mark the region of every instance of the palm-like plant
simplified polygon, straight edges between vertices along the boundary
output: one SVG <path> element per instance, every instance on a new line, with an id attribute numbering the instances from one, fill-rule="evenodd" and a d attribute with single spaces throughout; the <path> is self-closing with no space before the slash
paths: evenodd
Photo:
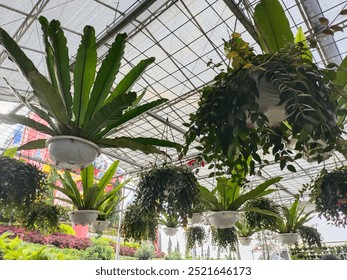
<path id="1" fill-rule="evenodd" d="M 303 207 L 300 208 L 298 199 L 296 199 L 290 208 L 284 207 L 282 209 L 282 215 L 277 217 L 276 220 L 276 230 L 280 233 L 296 233 L 298 229 L 304 225 L 307 222 L 313 218 L 312 213 L 315 211 L 310 211 L 306 213 L 304 212 L 305 208 Z"/>
<path id="2" fill-rule="evenodd" d="M 74 65 L 73 74 L 71 78 L 67 41 L 58 20 L 53 20 L 49 23 L 46 18 L 40 17 L 46 54 L 46 60 L 49 79 L 42 75 L 18 45 L 5 30 L 0 28 L 0 42 L 5 49 L 11 59 L 18 67 L 32 88 L 34 97 L 38 101 L 39 106 L 20 94 L 8 84 L 13 93 L 20 101 L 24 105 L 47 123 L 42 124 L 26 116 L 14 114 L 0 114 L 0 121 L 9 124 L 20 124 L 30 127 L 35 130 L 51 136 L 64 135 L 79 137 L 92 142 L 101 147 L 126 148 L 134 150 L 139 150 L 145 153 L 162 153 L 156 146 L 179 147 L 174 143 L 168 141 L 152 138 L 110 137 L 116 132 L 118 127 L 128 121 L 165 102 L 167 99 L 160 99 L 138 106 L 144 92 L 139 96 L 130 89 L 149 65 L 156 60 L 152 57 L 141 61 L 126 74 L 118 84 L 114 86 L 115 77 L 119 71 L 124 52 L 127 35 L 121 34 L 117 35 L 97 73 L 97 47 L 94 27 L 89 26 L 85 27 Z M 46 139 L 40 139 L 23 144 L 19 149 L 45 148 Z"/>
<path id="3" fill-rule="evenodd" d="M 118 166 L 119 161 L 116 161 L 109 167 L 101 179 L 97 183 L 94 178 L 94 167 L 91 165 L 81 171 L 82 185 L 83 194 L 80 193 L 76 183 L 73 179 L 71 174 L 69 171 L 65 171 L 63 176 L 58 174 L 62 184 L 62 187 L 50 184 L 50 186 L 66 195 L 68 199 L 58 197 L 61 200 L 69 203 L 79 210 L 104 210 L 109 212 L 112 210 L 110 206 L 116 206 L 115 201 L 119 196 L 119 191 L 123 186 L 129 182 L 129 179 L 120 184 L 107 193 L 105 189 L 110 182 Z M 104 205 L 105 202 L 110 203 L 109 205 Z"/>

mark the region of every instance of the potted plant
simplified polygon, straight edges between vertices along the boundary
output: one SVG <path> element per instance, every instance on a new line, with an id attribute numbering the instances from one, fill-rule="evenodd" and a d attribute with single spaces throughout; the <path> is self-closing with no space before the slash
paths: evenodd
<path id="1" fill-rule="evenodd" d="M 328 221 L 337 226 L 343 225 L 347 225 L 347 172 L 345 167 L 343 167 L 329 172 L 325 169 L 323 169 L 312 184 L 308 187 L 311 192 L 310 195 L 312 200 L 316 206 L 316 210 L 321 217 L 323 215 Z"/>
<path id="2" fill-rule="evenodd" d="M 181 221 L 179 216 L 175 213 L 170 212 L 172 213 L 162 213 L 162 215 L 158 223 L 164 226 L 163 229 L 164 233 L 168 236 L 173 236 L 177 234 L 178 228 L 181 224 Z"/>
<path id="3" fill-rule="evenodd" d="M 276 191 L 276 189 L 267 189 L 272 185 L 280 181 L 281 177 L 272 178 L 259 185 L 255 188 L 248 191 L 245 182 L 245 178 L 242 180 L 236 180 L 232 178 L 218 177 L 216 187 L 211 190 L 211 191 L 205 187 L 199 185 L 199 195 L 202 201 L 206 206 L 206 208 L 212 211 L 205 216 L 212 225 L 218 228 L 225 228 L 232 227 L 237 220 L 238 211 L 243 211 L 241 207 L 246 201 L 264 196 Z"/>
<path id="4" fill-rule="evenodd" d="M 92 226 L 93 230 L 97 232 L 101 232 L 105 230 L 108 226 L 110 223 L 109 218 L 113 215 L 122 210 L 117 210 L 117 208 L 120 204 L 125 198 L 125 196 L 121 196 L 121 190 L 119 190 L 117 194 L 107 199 L 104 203 L 100 205 L 99 209 L 99 213 L 96 220 L 92 222 L 91 226 Z"/>
<path id="5" fill-rule="evenodd" d="M 299 208 L 299 201 L 297 198 L 293 203 L 290 208 L 283 206 L 282 209 L 282 215 L 276 218 L 276 224 L 277 238 L 281 243 L 289 245 L 297 242 L 298 236 L 298 229 L 301 227 L 311 219 L 313 218 L 312 211 L 304 213 L 305 207 Z"/>
<path id="6" fill-rule="evenodd" d="M 4 29 L 0 28 L 0 42 L 13 62 L 17 65 L 33 89 L 34 101 L 20 95 L 13 87 L 9 86 L 13 93 L 21 103 L 46 122 L 43 124 L 25 116 L 14 114 L 0 114 L 0 121 L 9 124 L 21 124 L 50 136 L 50 139 L 38 139 L 22 145 L 19 149 L 32 149 L 48 147 L 52 160 L 60 167 L 71 169 L 87 167 L 100 153 L 100 148 L 106 147 L 117 148 L 128 148 L 134 150 L 139 150 L 145 153 L 164 153 L 155 146 L 173 147 L 177 149 L 178 145 L 169 141 L 151 138 L 114 137 L 117 127 L 166 101 L 166 99 L 159 99 L 142 105 L 138 105 L 144 94 L 138 95 L 130 90 L 133 84 L 137 81 L 148 66 L 155 61 L 152 57 L 141 61 L 126 74 L 115 86 L 114 81 L 119 70 L 124 51 L 127 35 L 123 34 L 117 35 L 99 69 L 96 74 L 97 62 L 97 48 L 94 28 L 88 25 L 84 28 L 73 69 L 73 77 L 70 72 L 70 64 L 66 38 L 58 20 L 53 20 L 49 23 L 47 19 L 41 16 L 39 20 L 42 27 L 49 80 L 39 72 L 32 62 Z M 37 99 L 39 107 L 34 104 Z"/>
<path id="7" fill-rule="evenodd" d="M 251 236 L 259 229 L 255 228 L 254 228 L 249 225 L 245 219 L 241 219 L 243 220 L 236 221 L 235 226 L 234 226 L 236 231 L 237 237 L 241 244 L 241 245 L 246 246 L 250 245 L 250 244 L 252 240 Z"/>
<path id="8" fill-rule="evenodd" d="M 322 239 L 321 235 L 315 227 L 307 226 L 304 225 L 298 228 L 298 233 L 302 240 L 304 244 L 308 245 L 308 247 L 311 247 L 315 246 L 319 248 L 323 247 L 322 246 Z"/>
<path id="9" fill-rule="evenodd" d="M 188 217 L 192 215 L 193 205 L 197 200 L 198 196 L 198 191 L 197 180 L 193 173 L 187 168 L 183 166 L 177 166 L 170 164 L 165 164 L 160 167 L 154 167 L 151 169 L 142 173 L 140 179 L 137 189 L 137 194 L 136 201 L 145 208 L 147 212 L 155 213 L 156 216 L 164 213 L 169 214 L 173 213 L 179 217 L 182 222 L 182 225 L 186 225 Z"/>
<path id="10" fill-rule="evenodd" d="M 186 249 L 189 250 L 193 249 L 194 245 L 197 243 L 199 246 L 203 246 L 203 244 L 206 238 L 206 233 L 203 227 L 199 226 L 192 226 L 187 229 L 185 233 L 186 239 Z"/>
<path id="11" fill-rule="evenodd" d="M 91 223 L 96 220 L 96 219 L 99 214 L 99 210 L 104 203 L 109 199 L 119 195 L 118 192 L 123 186 L 129 182 L 129 179 L 120 184 L 107 193 L 105 189 L 110 182 L 119 164 L 119 159 L 109 166 L 105 173 L 97 183 L 94 178 L 94 169 L 93 165 L 90 165 L 81 171 L 82 185 L 82 195 L 76 183 L 73 179 L 71 174 L 69 171 L 65 171 L 63 176 L 59 174 L 58 175 L 61 182 L 62 186 L 58 186 L 52 183 L 50 186 L 64 194 L 68 197 L 68 199 L 57 197 L 59 199 L 73 205 L 76 210 L 69 212 L 69 216 L 73 224 L 77 224 L 86 225 Z"/>
<path id="12" fill-rule="evenodd" d="M 244 212 L 244 217 L 245 221 L 249 226 L 249 227 L 253 229 L 264 230 L 271 230 L 271 231 L 275 230 L 276 218 L 272 213 L 280 215 L 281 210 L 281 206 L 269 198 L 265 197 L 260 197 L 262 198 L 258 198 L 250 200 L 245 203 L 245 208 L 249 210 Z M 262 212 L 256 211 L 252 211 L 253 208 L 262 210 Z"/>
<path id="13" fill-rule="evenodd" d="M 255 9 L 254 17 L 262 48 L 265 53 L 257 55 L 249 44 L 242 39 L 239 33 L 233 33 L 230 40 L 225 41 L 224 47 L 227 59 L 227 68 L 216 76 L 213 83 L 206 86 L 202 89 L 197 111 L 190 115 L 190 121 L 185 125 L 189 128 L 186 134 L 186 145 L 183 151 L 184 155 L 193 141 L 197 140 L 200 144 L 201 158 L 221 172 L 228 172 L 240 165 L 251 173 L 255 174 L 256 161 L 260 167 L 263 162 L 259 154 L 267 155 L 271 153 L 282 169 L 287 166 L 289 170 L 295 172 L 295 167 L 289 163 L 306 155 L 314 155 L 319 163 L 323 160 L 322 154 L 335 150 L 343 134 L 339 113 L 345 115 L 344 104 L 346 104 L 342 89 L 333 83 L 338 70 L 337 65 L 328 65 L 333 68 L 321 69 L 312 60 L 312 56 L 304 39 L 303 32 L 299 29 L 295 42 L 289 24 L 282 7 L 277 1 L 261 0 Z M 295 154 L 287 145 L 291 139 L 295 139 Z M 247 163 L 248 157 L 252 157 L 251 164 Z M 268 18 L 275 13 L 276 17 Z"/>

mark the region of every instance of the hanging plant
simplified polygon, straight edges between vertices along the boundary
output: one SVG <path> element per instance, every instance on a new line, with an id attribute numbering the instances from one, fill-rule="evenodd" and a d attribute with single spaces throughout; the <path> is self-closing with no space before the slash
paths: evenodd
<path id="1" fill-rule="evenodd" d="M 194 245 L 197 244 L 202 247 L 206 239 L 206 233 L 204 228 L 200 226 L 194 226 L 188 228 L 185 234 L 186 236 L 186 249 L 189 250 L 193 249 Z"/>
<path id="2" fill-rule="evenodd" d="M 322 239 L 321 235 L 316 228 L 308 226 L 300 226 L 297 231 L 303 242 L 304 243 L 308 245 L 309 247 L 316 246 L 320 248 L 321 248 L 322 244 L 321 245 Z"/>
<path id="3" fill-rule="evenodd" d="M 0 204 L 5 207 L 8 206 L 22 208 L 28 208 L 35 200 L 35 199 L 47 189 L 46 184 L 46 175 L 34 166 L 18 160 L 6 157 L 0 157 Z"/>
<path id="4" fill-rule="evenodd" d="M 175 166 L 170 164 L 166 164 L 160 167 L 155 167 L 148 171 L 141 174 L 140 181 L 137 189 L 138 191 L 136 199 L 137 203 L 147 210 L 149 212 L 156 214 L 164 213 L 177 215 L 182 220 L 182 224 L 186 226 L 188 216 L 192 216 L 192 210 L 193 204 L 198 200 L 198 193 L 197 180 L 193 173 L 187 168 L 183 166 Z"/>
<path id="5" fill-rule="evenodd" d="M 280 215 L 281 206 L 276 203 L 272 200 L 268 198 L 262 197 L 263 198 L 258 198 L 245 202 L 245 209 L 258 208 L 264 210 L 263 212 L 249 211 L 245 211 L 244 214 L 245 219 L 250 228 L 261 230 L 275 230 L 276 217 L 272 215 L 267 215 L 266 212 L 267 211 Z"/>
<path id="6" fill-rule="evenodd" d="M 256 162 L 260 166 L 269 162 L 261 159 L 260 155 L 272 154 L 275 162 L 279 163 L 282 170 L 286 167 L 295 173 L 295 167 L 289 163 L 303 157 L 320 162 L 325 159 L 325 154 L 336 149 L 344 131 L 339 127 L 344 121 L 346 101 L 343 97 L 342 87 L 333 85 L 339 69 L 337 65 L 331 65 L 326 69 L 321 69 L 312 60 L 312 56 L 305 41 L 300 41 L 303 33 L 300 29 L 295 42 L 283 10 L 277 1 L 262 0 L 256 8 L 255 19 L 263 48 L 267 53 L 257 55 L 249 44 L 242 39 L 239 33 L 233 33 L 231 39 L 225 42 L 224 47 L 227 59 L 229 60 L 227 69 L 216 76 L 213 83 L 202 88 L 197 110 L 190 115 L 190 122 L 186 123 L 187 128 L 185 154 L 194 140 L 199 142 L 200 157 L 220 172 L 230 173 L 236 166 L 241 166 L 251 174 L 255 174 Z M 251 164 L 247 163 L 248 157 L 252 157 Z M 271 15 L 276 13 L 277 17 L 271 17 Z M 294 148 L 289 146 L 294 142 Z"/>
<path id="7" fill-rule="evenodd" d="M 319 216 L 323 216 L 331 223 L 337 226 L 343 225 L 343 226 L 347 224 L 347 169 L 344 167 L 339 169 L 329 172 L 325 169 L 322 170 L 312 185 L 308 186 L 311 191 L 310 195 L 316 206 L 316 210 L 319 212 Z"/>
<path id="8" fill-rule="evenodd" d="M 234 227 L 230 228 L 222 228 L 224 229 L 212 227 L 211 228 L 212 244 L 219 247 L 219 248 L 224 249 L 231 251 L 236 251 L 236 244 L 238 240 L 237 237 L 236 231 Z"/>

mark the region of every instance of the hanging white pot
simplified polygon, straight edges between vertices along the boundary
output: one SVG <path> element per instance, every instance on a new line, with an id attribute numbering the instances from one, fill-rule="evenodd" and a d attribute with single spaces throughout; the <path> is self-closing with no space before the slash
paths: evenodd
<path id="1" fill-rule="evenodd" d="M 236 223 L 237 219 L 238 212 L 236 211 L 221 211 L 217 212 L 212 212 L 207 214 L 206 217 L 210 224 L 218 228 L 229 228 L 233 226 Z"/>
<path id="2" fill-rule="evenodd" d="M 178 230 L 177 228 L 168 227 L 164 227 L 163 230 L 165 234 L 165 235 L 169 236 L 173 236 L 176 235 L 176 234 Z"/>
<path id="3" fill-rule="evenodd" d="M 289 245 L 294 244 L 298 239 L 298 234 L 296 233 L 278 233 L 276 237 L 278 241 L 282 243 L 282 244 Z"/>
<path id="4" fill-rule="evenodd" d="M 93 230 L 96 232 L 101 232 L 107 229 L 107 228 L 110 223 L 108 220 L 97 220 L 93 221 L 91 225 Z"/>
<path id="5" fill-rule="evenodd" d="M 286 119 L 286 112 L 285 103 L 280 105 L 279 106 L 280 100 L 280 94 L 276 87 L 271 83 L 265 80 L 265 76 L 258 80 L 261 71 L 257 70 L 251 72 L 250 77 L 256 81 L 259 94 L 259 98 L 256 98 L 256 102 L 258 103 L 259 107 L 259 112 L 264 113 L 269 121 L 269 126 L 272 127 L 277 125 Z"/>
<path id="6" fill-rule="evenodd" d="M 49 138 L 46 142 L 46 146 L 53 162 L 59 167 L 65 169 L 82 169 L 86 167 L 92 163 L 101 152 L 99 147 L 94 143 L 79 137 L 71 136 L 56 136 Z"/>
<path id="7" fill-rule="evenodd" d="M 192 225 L 197 224 L 199 224 L 201 222 L 202 218 L 202 214 L 200 213 L 193 213 L 191 218 L 189 220 Z"/>
<path id="8" fill-rule="evenodd" d="M 241 245 L 245 246 L 249 246 L 251 244 L 252 238 L 250 237 L 238 237 L 239 242 L 240 240 Z"/>
<path id="9" fill-rule="evenodd" d="M 76 210 L 68 213 L 70 219 L 73 224 L 80 225 L 86 225 L 90 224 L 94 221 L 95 221 L 99 213 L 99 211 L 95 210 Z"/>

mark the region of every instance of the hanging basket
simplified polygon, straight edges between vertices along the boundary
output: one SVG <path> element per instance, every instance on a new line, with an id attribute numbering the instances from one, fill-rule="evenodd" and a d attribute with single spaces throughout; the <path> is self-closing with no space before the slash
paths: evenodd
<path id="1" fill-rule="evenodd" d="M 56 136 L 49 138 L 46 142 L 46 146 L 53 162 L 60 168 L 73 170 L 78 169 L 82 169 L 86 167 L 92 163 L 101 152 L 99 147 L 94 143 L 89 141 L 82 138 L 71 136 Z"/>
<path id="2" fill-rule="evenodd" d="M 298 239 L 298 234 L 296 233 L 280 233 L 276 235 L 277 239 L 277 240 L 283 244 L 288 245 L 290 245 L 296 243 Z"/>
<path id="3" fill-rule="evenodd" d="M 165 234 L 165 235 L 169 236 L 173 236 L 176 235 L 176 234 L 178 230 L 177 228 L 165 227 L 164 226 L 163 230 Z"/>
<path id="4" fill-rule="evenodd" d="M 70 219 L 73 224 L 80 225 L 86 225 L 90 224 L 95 221 L 99 213 L 99 211 L 95 210 L 75 210 L 77 211 L 72 211 L 68 213 Z"/>
<path id="5" fill-rule="evenodd" d="M 193 213 L 191 219 L 190 217 L 189 221 L 191 225 L 199 224 L 201 222 L 202 218 L 202 214 L 200 213 Z"/>
<path id="6" fill-rule="evenodd" d="M 237 219 L 238 212 L 236 211 L 220 211 L 218 212 L 212 212 L 207 214 L 206 217 L 210 224 L 218 228 L 230 228 L 236 223 Z"/>
<path id="7" fill-rule="evenodd" d="M 101 232 L 107 229 L 107 228 L 110 223 L 110 221 L 106 220 L 107 221 L 101 220 L 96 220 L 94 221 L 93 221 L 91 225 L 92 229 L 96 232 Z"/>
<path id="8" fill-rule="evenodd" d="M 241 244 L 241 245 L 245 246 L 249 246 L 251 244 L 252 238 L 250 237 L 238 237 L 238 239 Z"/>

